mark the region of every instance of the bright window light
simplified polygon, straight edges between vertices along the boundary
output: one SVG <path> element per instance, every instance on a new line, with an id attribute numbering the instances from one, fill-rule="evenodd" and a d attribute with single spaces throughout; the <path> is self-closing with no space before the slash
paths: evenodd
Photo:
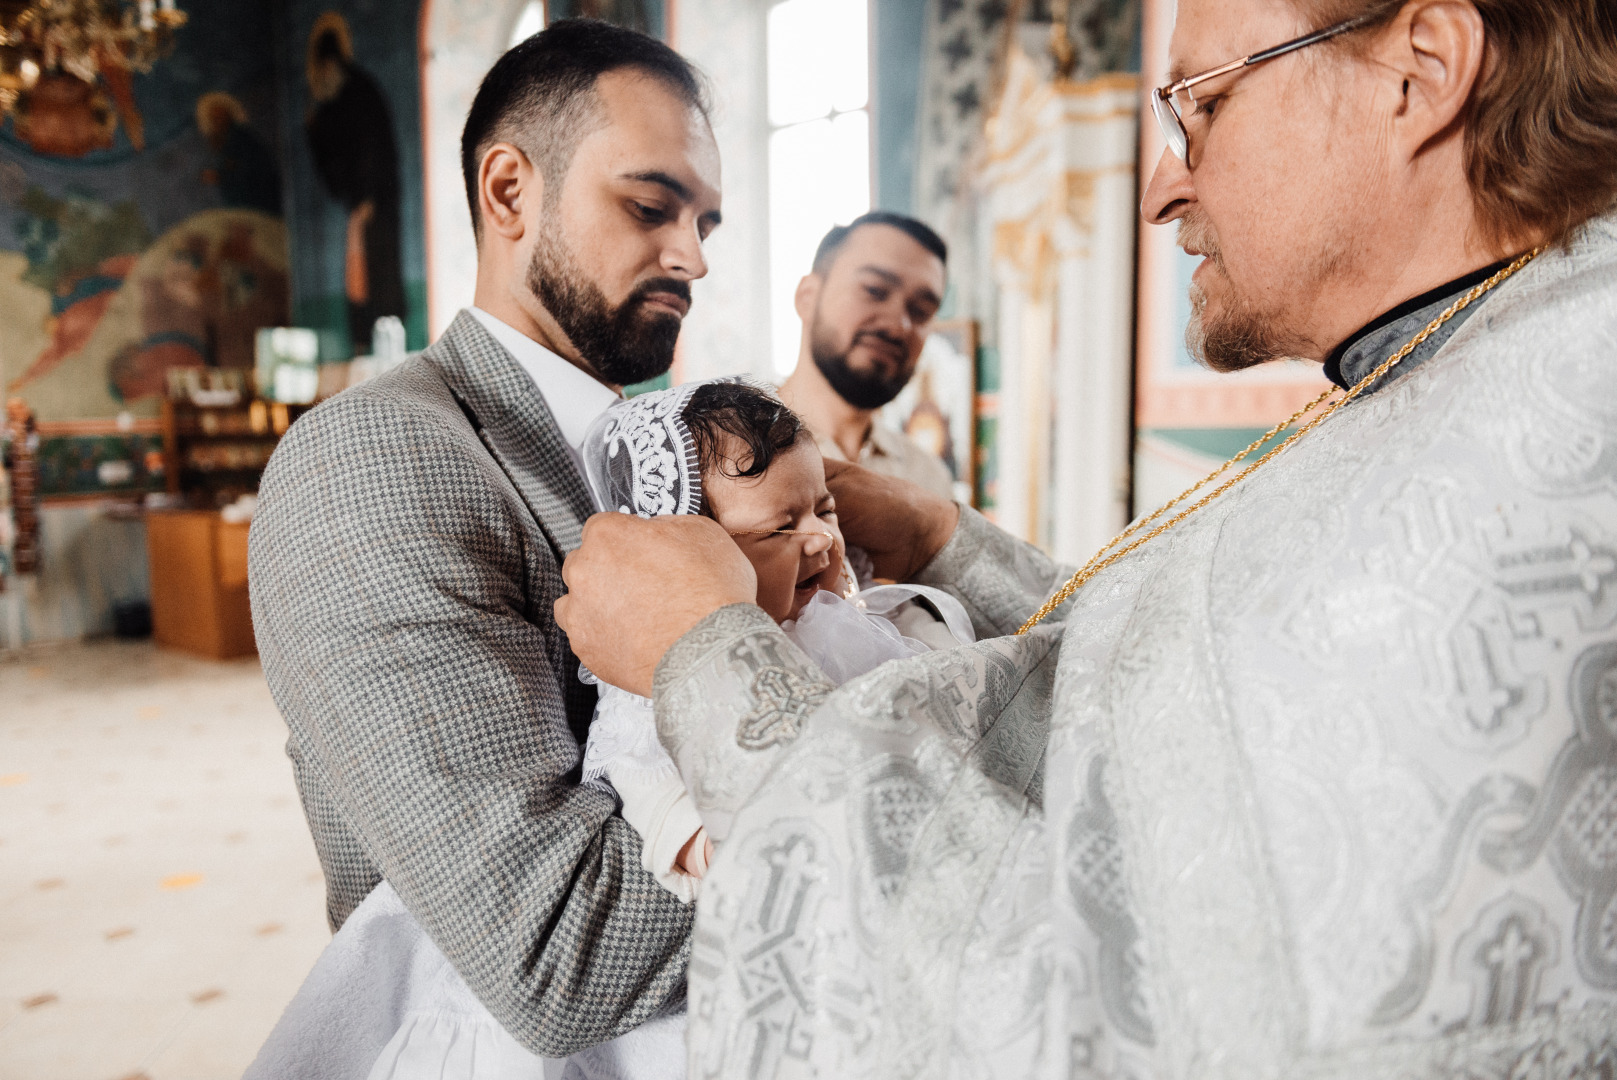
<path id="1" fill-rule="evenodd" d="M 522 10 L 512 31 L 508 47 L 516 45 L 546 27 L 544 0 L 529 0 Z"/>
<path id="2" fill-rule="evenodd" d="M 865 108 L 868 97 L 867 0 L 787 0 L 770 10 L 768 22 L 769 111 L 771 125 L 779 126 L 823 117 L 834 111 L 845 112 Z"/>
<path id="3" fill-rule="evenodd" d="M 769 116 L 772 127 L 769 146 L 772 356 L 777 374 L 784 377 L 796 366 L 801 330 L 793 299 L 798 281 L 808 272 L 818 242 L 834 224 L 844 224 L 870 209 L 870 171 L 868 99 L 868 0 L 787 0 L 772 7 L 768 21 Z"/>

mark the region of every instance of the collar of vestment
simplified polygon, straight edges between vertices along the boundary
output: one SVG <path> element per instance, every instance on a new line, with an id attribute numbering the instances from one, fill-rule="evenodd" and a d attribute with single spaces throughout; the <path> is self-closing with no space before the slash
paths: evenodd
<path id="1" fill-rule="evenodd" d="M 620 398 L 618 394 L 581 369 L 498 318 L 475 306 L 467 309 L 501 346 L 505 348 L 532 379 L 544 400 L 582 475 L 582 460 L 580 453 L 585 436 L 595 420 Z"/>
<path id="2" fill-rule="evenodd" d="M 1510 264 L 1507 259 L 1462 276 L 1402 303 L 1371 321 L 1340 344 L 1327 358 L 1324 365 L 1324 375 L 1343 390 L 1350 389 L 1416 336 L 1459 297 Z M 1436 353 L 1491 294 L 1491 290 L 1453 316 L 1381 380 L 1366 389 L 1364 393 L 1374 392 L 1391 380 L 1409 372 Z"/>

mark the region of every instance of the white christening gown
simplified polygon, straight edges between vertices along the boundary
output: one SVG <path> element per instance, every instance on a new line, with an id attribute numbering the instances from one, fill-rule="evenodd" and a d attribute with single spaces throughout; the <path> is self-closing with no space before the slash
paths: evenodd
<path id="1" fill-rule="evenodd" d="M 326 948 L 248 1070 L 243 1080 L 632 1080 L 683 1080 L 686 1070 L 684 1011 L 657 1017 L 621 1037 L 558 1060 L 541 1058 L 522 1046 L 488 1013 L 385 880 L 356 908 Z M 621 784 L 625 819 L 642 832 L 645 865 L 662 883 L 689 903 L 700 882 L 671 870 L 672 860 L 700 822 L 671 760 L 658 741 L 650 701 L 604 683 L 585 751 L 584 782 Z M 791 639 L 838 685 L 889 661 L 974 641 L 970 620 L 959 601 L 938 589 L 894 584 L 866 589 L 854 603 L 828 592 L 817 593 L 798 618 L 781 625 Z"/>

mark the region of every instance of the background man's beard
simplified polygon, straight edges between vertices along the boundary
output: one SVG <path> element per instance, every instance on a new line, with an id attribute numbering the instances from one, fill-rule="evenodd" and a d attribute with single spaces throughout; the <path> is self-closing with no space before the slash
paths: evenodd
<path id="1" fill-rule="evenodd" d="M 817 317 L 810 336 L 810 354 L 817 368 L 838 395 L 855 408 L 866 410 L 878 409 L 892 401 L 903 390 L 912 373 L 901 366 L 890 375 L 885 373 L 885 365 L 875 364 L 867 371 L 856 371 L 849 366 L 848 357 L 861 336 L 856 334 L 846 350 L 838 351 L 829 332 L 820 326 Z"/>
<path id="2" fill-rule="evenodd" d="M 596 284 L 585 277 L 555 227 L 548 224 L 537 240 L 527 273 L 527 286 L 546 308 L 585 361 L 603 381 L 620 385 L 637 384 L 664 374 L 671 367 L 682 320 L 671 313 L 646 313 L 645 296 L 652 292 L 668 292 L 690 302 L 689 286 L 677 279 L 661 278 L 640 282 L 615 309 Z"/>

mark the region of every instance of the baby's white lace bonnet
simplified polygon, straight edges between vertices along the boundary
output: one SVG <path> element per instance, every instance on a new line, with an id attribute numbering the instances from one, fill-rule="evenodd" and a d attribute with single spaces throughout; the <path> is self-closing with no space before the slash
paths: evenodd
<path id="1" fill-rule="evenodd" d="M 592 424 L 580 449 L 590 493 L 599 511 L 629 513 L 645 517 L 703 512 L 703 494 L 700 463 L 692 434 L 682 415 L 695 390 L 710 383 L 745 382 L 773 394 L 773 390 L 744 378 L 727 378 L 685 383 L 673 388 L 646 393 L 613 405 Z"/>

